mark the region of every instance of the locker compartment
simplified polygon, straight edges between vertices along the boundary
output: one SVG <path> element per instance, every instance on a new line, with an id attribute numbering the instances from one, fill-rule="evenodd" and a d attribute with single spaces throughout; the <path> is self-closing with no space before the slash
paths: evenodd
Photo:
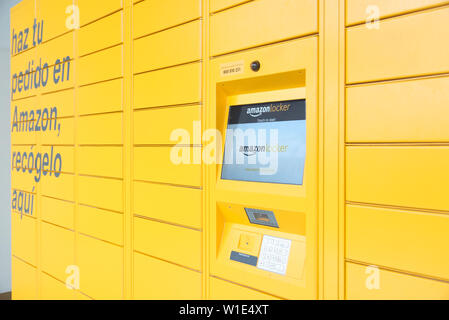
<path id="1" fill-rule="evenodd" d="M 74 32 L 70 32 L 47 42 L 43 43 L 38 46 L 36 52 L 34 64 L 39 63 L 39 59 L 42 59 L 42 63 L 47 62 L 49 66 L 55 65 L 58 58 L 61 62 L 64 58 L 75 59 Z M 47 31 L 47 20 L 44 21 L 44 36 Z M 51 80 L 52 74 L 49 77 Z M 47 19 L 52 20 L 53 18 L 49 19 Z"/>
<path id="2" fill-rule="evenodd" d="M 65 90 L 39 96 L 39 105 L 43 108 L 47 108 L 51 110 L 51 108 L 56 107 L 57 109 L 57 118 L 66 117 L 70 117 L 74 115 L 74 109 L 75 95 L 73 89 L 68 89 L 70 90 Z M 37 105 L 33 105 L 34 109 Z"/>
<path id="3" fill-rule="evenodd" d="M 35 1 L 22 1 L 13 6 L 10 10 L 10 27 L 11 41 L 12 39 L 13 31 L 19 38 L 18 33 L 30 27 L 30 22 L 34 21 L 36 11 L 35 8 Z M 11 46 L 11 56 L 15 56 L 15 55 L 19 54 L 18 47 Z M 28 50 L 33 47 L 33 41 L 28 41 Z M 12 67 L 11 70 L 15 70 Z M 20 52 L 25 52 L 24 50 Z"/>
<path id="4" fill-rule="evenodd" d="M 194 164 L 194 155 L 197 154 L 197 159 L 201 159 L 201 147 L 134 147 L 134 166 L 135 170 L 134 179 L 152 182 L 158 182 L 179 185 L 201 187 L 201 166 L 200 162 Z M 179 161 L 184 154 L 186 163 L 175 164 L 172 160 Z"/>
<path id="5" fill-rule="evenodd" d="M 418 80 L 347 88 L 346 118 L 347 122 L 347 142 L 449 142 L 449 117 L 447 117 L 447 105 L 449 105 L 449 77 Z"/>
<path id="6" fill-rule="evenodd" d="M 367 9 L 370 5 L 376 5 L 379 9 L 380 18 L 384 18 L 407 13 L 449 3 L 447 0 L 397 0 L 393 1 L 389 0 L 377 0 L 374 2 L 371 0 L 358 0 L 356 1 L 346 0 L 346 9 L 347 13 L 346 18 L 346 25 L 350 25 L 358 23 L 365 23 L 368 16 Z"/>
<path id="7" fill-rule="evenodd" d="M 133 14 L 133 29 L 134 37 L 136 38 L 175 26 L 179 25 L 183 23 L 197 19 L 201 16 L 201 0 L 166 0 L 162 1 L 156 0 L 147 0 L 134 5 Z"/>
<path id="8" fill-rule="evenodd" d="M 75 0 L 75 4 L 79 6 L 80 12 L 80 25 L 83 26 L 87 24 L 121 9 L 123 7 L 122 0 L 95 1 L 87 0 Z"/>
<path id="9" fill-rule="evenodd" d="M 123 183 L 121 180 L 100 178 L 95 177 L 79 176 L 78 179 L 78 189 L 79 201 L 81 204 L 94 206 L 99 208 L 112 210 L 114 211 L 123 212 Z"/>
<path id="10" fill-rule="evenodd" d="M 39 60 L 40 59 L 36 57 L 41 57 L 38 53 L 38 49 L 32 46 L 32 39 L 33 33 L 32 29 L 28 31 L 28 35 L 22 33 L 23 44 L 25 41 L 25 37 L 27 37 L 26 42 L 28 49 L 15 56 L 11 56 L 10 61 L 11 70 L 10 71 L 10 75 L 11 79 L 15 73 L 18 77 L 20 74 L 20 72 L 27 74 L 31 72 L 31 67 L 34 67 L 33 70 L 35 69 L 36 59 L 37 58 L 37 62 L 39 65 Z M 24 30 L 18 30 L 14 32 L 17 37 L 17 47 L 19 47 L 19 36 L 17 33 Z M 16 45 L 11 39 L 11 47 Z M 30 64 L 34 60 L 33 66 Z M 31 26 L 27 26 L 28 28 Z"/>
<path id="11" fill-rule="evenodd" d="M 65 281 L 67 277 L 66 270 L 69 265 L 74 265 L 75 261 L 74 251 L 75 249 L 75 232 L 43 222 L 41 225 L 41 232 L 40 261 L 42 270 L 62 281 Z"/>
<path id="12" fill-rule="evenodd" d="M 77 149 L 78 173 L 86 175 L 107 177 L 122 178 L 123 174 L 122 155 L 122 147 L 110 146 L 103 147 L 87 146 L 82 146 Z"/>
<path id="13" fill-rule="evenodd" d="M 143 110 L 134 111 L 134 144 L 175 144 L 180 143 L 177 132 L 188 133 L 190 139 L 189 144 L 201 144 L 201 106 L 182 106 L 178 107 L 154 108 Z M 195 134 L 198 135 L 197 141 L 194 141 L 194 125 L 196 125 L 196 130 Z M 173 134 L 173 139 L 170 138 Z"/>
<path id="14" fill-rule="evenodd" d="M 408 77 L 449 72 L 449 67 L 447 60 L 449 53 L 449 47 L 446 42 L 441 40 L 449 38 L 449 28 L 447 28 L 447 22 L 449 18 L 449 8 L 433 10 L 387 20 L 380 22 L 379 29 L 369 29 L 364 25 L 347 29 L 347 53 L 346 57 L 347 75 L 347 82 L 351 83 Z"/>
<path id="15" fill-rule="evenodd" d="M 59 118 L 55 120 L 49 121 L 49 126 L 51 123 L 51 131 L 49 127 L 44 133 L 42 130 L 36 133 L 42 144 L 49 145 L 74 145 L 74 136 L 75 132 L 74 123 L 74 118 Z M 54 125 L 56 122 L 56 129 L 54 129 Z"/>
<path id="16" fill-rule="evenodd" d="M 36 250 L 36 219 L 25 215 L 21 216 L 22 215 L 15 213 L 11 213 L 11 254 L 35 266 L 36 264 L 37 253 Z"/>
<path id="17" fill-rule="evenodd" d="M 37 196 L 35 193 L 30 193 L 22 190 L 12 189 L 11 192 L 11 212 L 21 215 L 25 215 L 35 217 L 39 215 L 38 209 L 38 205 Z"/>
<path id="18" fill-rule="evenodd" d="M 138 253 L 134 253 L 134 299 L 150 299 L 176 300 L 201 299 L 201 273 L 187 269 L 156 259 Z"/>
<path id="19" fill-rule="evenodd" d="M 11 259 L 12 279 L 12 300 L 37 300 L 37 272 L 35 268 L 28 264 L 13 256 Z"/>
<path id="20" fill-rule="evenodd" d="M 122 30 L 123 26 L 123 16 L 121 11 L 120 11 L 92 23 L 79 29 L 77 40 L 77 56 L 81 56 L 110 47 L 117 45 L 123 42 L 123 34 Z"/>
<path id="21" fill-rule="evenodd" d="M 163 106 L 182 104 L 189 104 L 201 102 L 201 63 L 194 63 L 176 67 L 135 75 L 134 78 L 134 95 L 133 100 L 135 109 L 139 108 Z"/>
<path id="22" fill-rule="evenodd" d="M 212 12 L 216 12 L 222 10 L 248 2 L 253 1 L 251 0 L 210 0 L 210 11 Z"/>
<path id="23" fill-rule="evenodd" d="M 40 197 L 41 209 L 40 213 L 43 221 L 49 222 L 56 225 L 70 229 L 74 229 L 74 204 L 70 202 L 51 198 L 43 196 Z"/>
<path id="24" fill-rule="evenodd" d="M 435 277 L 442 278 L 449 280 L 449 257 L 444 253 L 449 251 L 449 244 L 447 232 L 449 228 L 449 216 L 444 214 L 438 214 L 358 206 L 348 204 L 346 212 L 346 251 L 347 257 L 353 260 L 360 261 Z"/>
<path id="25" fill-rule="evenodd" d="M 134 219 L 134 248 L 135 250 L 149 255 L 155 257 L 197 270 L 201 270 L 201 246 L 202 232 L 188 228 L 182 227 L 136 217 Z"/>
<path id="26" fill-rule="evenodd" d="M 52 0 L 36 0 L 36 4 L 37 20 L 39 21 L 44 20 L 43 42 L 54 38 L 60 35 L 69 31 L 66 26 L 66 22 L 68 15 L 66 12 L 66 7 L 73 5 L 73 0 L 60 0 L 56 1 Z"/>
<path id="27" fill-rule="evenodd" d="M 134 214 L 172 223 L 199 229 L 201 228 L 202 214 L 202 203 L 201 190 L 197 189 L 172 186 L 168 185 L 148 183 L 144 182 L 134 182 Z M 178 199 L 172 202 L 171 199 Z M 150 197 L 151 201 L 147 201 Z"/>
<path id="28" fill-rule="evenodd" d="M 355 300 L 364 300 L 366 299 L 379 300 L 437 300 L 441 299 L 445 300 L 449 299 L 449 283 L 404 274 L 382 269 L 379 269 L 379 289 L 369 289 L 371 280 L 367 277 L 373 275 L 372 271 L 368 271 L 366 266 L 350 263 L 346 263 L 346 299 Z"/>
<path id="29" fill-rule="evenodd" d="M 214 300 L 279 300 L 279 299 L 264 293 L 233 283 L 213 277 L 210 277 L 210 292 L 209 299 Z"/>
<path id="30" fill-rule="evenodd" d="M 78 119 L 78 142 L 82 145 L 110 145 L 123 144 L 123 135 L 122 130 L 123 126 L 122 117 L 122 112 L 119 113 L 115 113 L 95 115 L 83 116 Z"/>
<path id="31" fill-rule="evenodd" d="M 314 0 L 259 0 L 221 12 L 211 16 L 211 55 L 214 56 L 283 40 L 315 33 L 318 31 L 318 12 L 317 5 L 318 1 Z"/>
<path id="32" fill-rule="evenodd" d="M 449 156 L 449 147 L 427 147 L 404 147 L 347 147 L 346 156 L 346 183 L 347 200 L 358 202 L 440 210 L 449 210 L 449 199 L 446 192 L 449 188 L 449 171 L 447 167 Z"/>
<path id="33" fill-rule="evenodd" d="M 31 174 L 29 172 L 23 173 L 22 170 L 18 171 L 16 170 L 12 170 L 11 173 L 11 188 L 31 193 L 32 192 L 36 192 L 36 185 L 35 178 L 36 174 L 34 170 Z"/>
<path id="34" fill-rule="evenodd" d="M 138 73 L 151 70 L 158 69 L 164 67 L 177 65 L 190 62 L 201 60 L 201 21 L 194 21 L 189 23 L 148 36 L 134 40 L 134 73 Z"/>
<path id="35" fill-rule="evenodd" d="M 82 205 L 78 205 L 78 216 L 77 227 L 79 232 L 103 240 L 119 245 L 123 245 L 123 215 L 119 213 L 103 210 Z"/>
<path id="36" fill-rule="evenodd" d="M 121 111 L 123 110 L 122 104 L 123 88 L 123 79 L 116 79 L 109 81 L 103 82 L 96 84 L 80 87 L 77 92 L 77 110 L 78 114 L 83 115 Z"/>
<path id="37" fill-rule="evenodd" d="M 28 171 L 36 169 L 36 162 L 34 158 L 36 154 L 41 153 L 42 149 L 36 146 L 32 146 L 26 145 L 28 146 L 17 145 L 19 146 L 12 146 L 10 155 L 11 157 L 11 169 L 12 171 L 29 173 L 30 175 L 33 174 Z M 30 152 L 34 156 L 29 157 Z"/>
<path id="38" fill-rule="evenodd" d="M 17 132 L 15 129 L 14 132 L 11 132 L 11 145 L 25 145 L 23 144 L 30 145 L 35 145 L 37 142 L 37 136 L 35 132 L 23 131 Z M 21 125 L 28 126 L 32 126 L 31 122 L 27 122 L 25 123 L 19 123 L 19 128 Z"/>
<path id="39" fill-rule="evenodd" d="M 24 72 L 20 69 L 11 69 L 11 104 L 16 103 L 16 101 L 27 98 L 31 99 L 36 95 L 40 88 L 36 89 L 34 85 L 32 89 L 25 90 L 22 83 L 19 90 L 19 85 L 18 81 L 19 81 L 20 72 Z M 25 73 L 23 76 L 23 80 L 26 84 L 29 81 L 33 81 L 36 74 L 35 70 L 34 72 Z M 51 66 L 48 71 L 50 76 L 52 71 Z M 46 84 L 48 85 L 52 82 L 51 80 Z M 17 78 L 14 77 L 14 74 L 16 74 Z"/>
<path id="40" fill-rule="evenodd" d="M 80 291 L 92 298 L 98 300 L 123 299 L 123 248 L 86 236 L 80 234 L 77 238 L 77 245 L 76 249 L 77 263 L 80 269 Z"/>
<path id="41" fill-rule="evenodd" d="M 61 173 L 59 177 L 52 176 L 50 177 L 43 177 L 40 182 L 41 193 L 46 196 L 69 201 L 74 201 L 74 174 Z"/>
<path id="42" fill-rule="evenodd" d="M 121 77 L 123 76 L 123 44 L 112 48 L 94 53 L 81 58 L 78 61 L 77 76 L 77 81 L 79 85 L 86 85 L 92 83 L 109 80 Z"/>
<path id="43" fill-rule="evenodd" d="M 48 300 L 88 300 L 90 299 L 83 295 L 78 291 L 67 288 L 65 282 L 60 281 L 44 273 L 41 273 L 41 299 Z"/>
<path id="44" fill-rule="evenodd" d="M 30 120 L 31 118 L 29 114 L 31 110 L 35 110 L 36 108 L 37 102 L 37 98 L 35 97 L 32 97 L 24 99 L 15 101 L 11 101 L 11 106 L 10 104 L 11 112 L 11 124 Z M 20 113 L 22 112 L 26 112 L 27 113 L 27 117 L 21 119 Z M 17 113 L 15 116 L 15 111 L 17 108 Z"/>
<path id="45" fill-rule="evenodd" d="M 42 146 L 39 151 L 40 151 L 42 155 L 48 154 L 49 160 L 49 164 L 45 167 L 42 163 L 42 170 L 43 180 L 47 176 L 54 175 L 56 170 L 57 172 L 70 173 L 74 173 L 74 158 L 75 148 L 71 146 Z M 59 167 L 59 158 L 58 153 L 61 158 L 61 167 Z M 54 159 L 58 156 L 58 160 Z"/>
<path id="46" fill-rule="evenodd" d="M 59 64 L 48 67 L 48 78 L 46 86 L 41 85 L 41 87 L 37 90 L 33 89 L 32 91 L 34 95 L 38 92 L 43 94 L 73 88 L 75 83 L 74 79 L 75 69 L 76 64 L 75 60 L 62 60 Z M 46 76 L 46 71 L 43 75 Z M 65 59 L 62 56 L 61 59 Z M 57 80 L 53 79 L 57 77 Z M 57 83 L 54 82 L 57 81 Z"/>

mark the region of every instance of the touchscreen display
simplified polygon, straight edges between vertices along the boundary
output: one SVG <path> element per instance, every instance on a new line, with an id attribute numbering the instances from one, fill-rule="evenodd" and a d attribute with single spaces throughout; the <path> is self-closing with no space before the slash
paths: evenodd
<path id="1" fill-rule="evenodd" d="M 303 185 L 303 179 L 306 151 L 306 102 L 304 98 L 300 100 L 292 100 L 243 105 L 230 106 L 227 127 L 221 178 L 227 180 L 235 180 L 299 185 Z"/>

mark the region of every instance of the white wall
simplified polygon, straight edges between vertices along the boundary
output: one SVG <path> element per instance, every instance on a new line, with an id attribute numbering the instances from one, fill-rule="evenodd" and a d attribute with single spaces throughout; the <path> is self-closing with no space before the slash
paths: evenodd
<path id="1" fill-rule="evenodd" d="M 11 236 L 10 219 L 10 161 L 10 79 L 10 26 L 9 13 L 11 7 L 20 2 L 20 0 L 0 0 L 0 293 L 11 291 L 11 270 L 10 266 L 11 262 L 11 244 L 10 240 Z"/>

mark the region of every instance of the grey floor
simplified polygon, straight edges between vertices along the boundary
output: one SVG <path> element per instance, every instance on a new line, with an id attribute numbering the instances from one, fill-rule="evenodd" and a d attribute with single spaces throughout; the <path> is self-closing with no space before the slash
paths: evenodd
<path id="1" fill-rule="evenodd" d="M 0 296 L 0 300 L 11 300 L 11 293 L 9 292 L 5 293 L 1 293 Z"/>

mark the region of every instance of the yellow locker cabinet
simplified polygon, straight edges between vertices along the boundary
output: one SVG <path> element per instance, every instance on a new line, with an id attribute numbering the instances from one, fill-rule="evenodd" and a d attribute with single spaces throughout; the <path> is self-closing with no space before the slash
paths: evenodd
<path id="1" fill-rule="evenodd" d="M 24 0 L 11 9 L 11 172 L 12 296 L 19 299 L 449 299 L 449 261 L 447 257 L 449 221 L 448 181 L 449 139 L 448 93 L 449 61 L 449 0 L 57 0 Z"/>

